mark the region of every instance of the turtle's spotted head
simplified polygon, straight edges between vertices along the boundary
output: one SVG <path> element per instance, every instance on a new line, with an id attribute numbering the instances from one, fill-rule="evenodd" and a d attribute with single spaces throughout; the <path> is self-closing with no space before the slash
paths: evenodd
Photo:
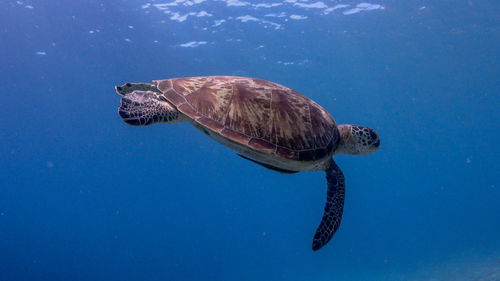
<path id="1" fill-rule="evenodd" d="M 380 139 L 378 133 L 374 130 L 370 128 L 362 126 L 354 125 L 339 125 L 338 128 L 340 135 L 339 144 L 334 154 L 342 153 L 352 155 L 363 155 L 371 153 L 377 150 L 380 146 Z"/>
<path id="2" fill-rule="evenodd" d="M 151 91 L 144 91 L 137 90 L 126 94 L 122 97 L 120 106 L 118 110 L 118 113 L 125 123 L 136 126 L 145 126 L 161 122 L 176 122 L 179 118 L 179 112 L 158 93 Z"/>

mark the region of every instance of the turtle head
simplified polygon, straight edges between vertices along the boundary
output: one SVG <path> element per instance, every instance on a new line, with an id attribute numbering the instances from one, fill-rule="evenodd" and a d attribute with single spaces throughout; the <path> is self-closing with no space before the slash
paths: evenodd
<path id="1" fill-rule="evenodd" d="M 121 99 L 121 103 L 118 112 L 124 122 L 130 125 L 141 126 L 151 125 L 152 124 L 162 122 L 167 122 L 167 123 L 179 121 L 180 114 L 179 111 L 157 92 L 151 91 L 134 90 L 134 91 L 125 94 Z"/>
<path id="2" fill-rule="evenodd" d="M 371 153 L 375 151 L 379 148 L 380 144 L 380 139 L 378 133 L 374 130 L 370 128 L 362 126 L 354 125 L 343 124 L 338 126 L 340 137 L 339 144 L 334 154 L 342 153 L 352 155 L 363 155 Z"/>

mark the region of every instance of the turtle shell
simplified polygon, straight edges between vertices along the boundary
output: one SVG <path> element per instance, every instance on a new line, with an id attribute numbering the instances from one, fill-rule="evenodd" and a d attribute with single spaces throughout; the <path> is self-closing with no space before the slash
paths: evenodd
<path id="1" fill-rule="evenodd" d="M 330 155 L 333 150 L 337 145 L 339 134 L 334 120 L 321 106 L 296 91 L 275 83 L 259 79 L 227 76 L 208 76 L 200 77 L 180 78 L 154 81 L 166 100 L 176 106 L 178 110 L 204 127 L 232 141 L 264 153 L 287 159 L 301 161 L 313 161 L 322 159 Z"/>

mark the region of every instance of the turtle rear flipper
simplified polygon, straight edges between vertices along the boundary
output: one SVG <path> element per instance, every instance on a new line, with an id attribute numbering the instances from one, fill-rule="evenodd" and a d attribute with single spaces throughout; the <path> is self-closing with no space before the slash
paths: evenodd
<path id="1" fill-rule="evenodd" d="M 313 239 L 312 248 L 313 251 L 317 251 L 329 242 L 329 241 L 337 230 L 339 228 L 342 216 L 345 196 L 345 179 L 343 173 L 333 160 L 332 160 L 328 169 L 326 170 L 327 188 L 327 197 L 322 220 L 316 231 Z"/>

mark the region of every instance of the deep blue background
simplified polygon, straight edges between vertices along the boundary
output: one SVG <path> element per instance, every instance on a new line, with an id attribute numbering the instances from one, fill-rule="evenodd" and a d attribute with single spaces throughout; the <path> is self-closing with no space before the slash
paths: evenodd
<path id="1" fill-rule="evenodd" d="M 324 15 L 321 9 L 306 9 L 287 3 L 275 8 L 227 7 L 224 2 L 207 1 L 198 5 L 176 7 L 182 13 L 204 10 L 213 15 L 177 22 L 153 6 L 142 8 L 143 1 L 2 1 L 0 14 L 0 280 L 430 280 L 471 280 L 481 275 L 500 279 L 500 146 L 500 5 L 495 1 L 378 1 L 385 9 L 344 15 L 345 7 Z M 347 193 L 342 226 L 328 246 L 316 253 L 310 250 L 311 239 L 322 213 L 325 194 L 325 175 L 320 172 L 280 175 L 243 160 L 187 124 L 159 125 L 142 128 L 126 126 L 115 112 L 120 101 L 112 87 L 125 82 L 148 82 L 154 79 L 217 74 L 251 76 L 278 82 L 302 92 L 324 106 L 339 123 L 363 124 L 379 131 L 383 145 L 377 153 L 363 157 L 337 156 L 337 162 L 346 175 Z M 246 15 L 282 23 L 279 31 L 260 22 L 241 22 L 233 18 Z M 272 11 L 308 16 L 303 20 L 263 17 Z M 179 45 L 191 41 L 208 42 L 195 48 L 184 48 Z M 358 2 L 323 1 L 326 5 L 350 4 L 352 9 Z M 219 27 L 212 27 L 214 20 L 233 17 Z"/>

